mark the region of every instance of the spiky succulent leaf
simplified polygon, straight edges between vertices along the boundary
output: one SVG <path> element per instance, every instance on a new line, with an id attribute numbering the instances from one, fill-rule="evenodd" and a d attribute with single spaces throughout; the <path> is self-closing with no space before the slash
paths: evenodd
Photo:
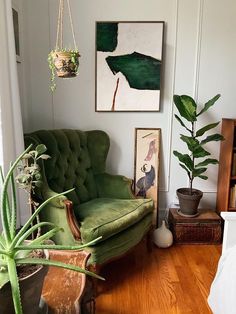
<path id="1" fill-rule="evenodd" d="M 211 129 L 216 127 L 220 122 L 216 122 L 216 123 L 209 124 L 206 126 L 200 129 L 196 132 L 196 137 L 202 136 L 205 132 Z"/>
<path id="2" fill-rule="evenodd" d="M 70 264 L 63 263 L 58 261 L 44 259 L 32 258 L 23 258 L 25 259 L 21 259 L 17 260 L 17 265 L 26 264 L 37 264 L 41 265 L 54 266 L 62 268 L 79 272 L 93 277 L 102 280 L 104 280 L 104 278 L 96 274 L 74 265 Z"/>
<path id="3" fill-rule="evenodd" d="M 213 106 L 215 102 L 219 99 L 221 95 L 219 94 L 218 94 L 215 96 L 206 103 L 203 108 L 197 115 L 198 116 L 205 112 L 206 111 L 212 106 Z"/>
<path id="4" fill-rule="evenodd" d="M 185 95 L 180 96 L 178 95 L 174 95 L 173 99 L 176 106 L 181 116 L 187 120 L 191 122 L 197 121 L 196 120 L 196 110 L 197 106 L 195 102 L 192 97 Z"/>
<path id="5" fill-rule="evenodd" d="M 200 144 L 203 145 L 209 142 L 216 141 L 220 141 L 224 139 L 224 137 L 220 134 L 215 134 L 207 136 L 204 140 L 202 140 Z"/>
<path id="6" fill-rule="evenodd" d="M 8 192 L 7 194 L 9 182 L 11 179 L 12 174 L 13 172 L 16 168 L 19 162 L 22 158 L 24 155 L 24 154 L 29 152 L 32 146 L 31 144 L 16 160 L 12 165 L 9 170 L 5 178 L 2 188 L 1 195 L 0 214 L 2 220 L 2 224 L 3 230 L 7 244 L 10 244 L 11 240 L 10 223 L 7 216 L 8 216 L 6 211 L 5 209 L 7 208 L 7 204 Z"/>
<path id="7" fill-rule="evenodd" d="M 196 165 L 195 164 L 195 168 L 204 167 L 210 164 L 217 164 L 219 163 L 217 159 L 214 159 L 209 158 L 205 159 L 205 160 L 201 162 Z"/>

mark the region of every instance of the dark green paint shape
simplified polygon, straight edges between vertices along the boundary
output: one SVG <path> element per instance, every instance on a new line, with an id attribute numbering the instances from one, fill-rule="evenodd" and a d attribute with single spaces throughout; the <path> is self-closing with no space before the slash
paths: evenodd
<path id="1" fill-rule="evenodd" d="M 118 23 L 111 23 L 99 22 L 101 23 L 97 23 L 97 51 L 110 52 L 114 51 L 116 49 L 118 40 L 117 38 L 118 36 Z"/>
<path id="2" fill-rule="evenodd" d="M 145 55 L 135 52 L 131 54 L 118 56 L 110 56 L 106 58 L 107 63 L 114 75 L 120 72 L 125 76 L 131 88 L 142 90 L 160 90 L 160 79 L 161 65 L 161 61 L 150 56 Z"/>

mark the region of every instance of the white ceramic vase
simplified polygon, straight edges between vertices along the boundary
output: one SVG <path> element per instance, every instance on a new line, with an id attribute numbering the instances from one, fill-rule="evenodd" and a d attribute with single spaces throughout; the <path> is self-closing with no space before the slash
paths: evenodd
<path id="1" fill-rule="evenodd" d="M 155 244 L 156 245 L 161 248 L 166 248 L 170 247 L 173 243 L 173 236 L 171 231 L 167 228 L 164 219 L 162 222 L 162 225 L 154 231 L 153 236 L 153 240 Z"/>

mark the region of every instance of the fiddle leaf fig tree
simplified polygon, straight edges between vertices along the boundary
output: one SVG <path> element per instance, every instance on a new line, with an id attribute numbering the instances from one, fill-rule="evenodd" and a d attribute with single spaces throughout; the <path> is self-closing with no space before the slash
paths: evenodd
<path id="1" fill-rule="evenodd" d="M 31 189 L 33 184 L 37 185 L 40 181 L 40 175 L 39 168 L 35 162 L 39 159 L 46 159 L 50 156 L 44 154 L 45 147 L 39 145 L 36 150 L 32 151 L 30 145 L 16 160 L 9 169 L 8 173 L 4 176 L 1 170 L 1 180 L 2 178 L 0 201 L 0 214 L 2 226 L 2 231 L 0 234 L 0 289 L 8 282 L 10 282 L 12 293 L 12 297 L 16 314 L 23 314 L 19 284 L 18 272 L 17 270 L 19 265 L 43 265 L 60 267 L 79 272 L 101 279 L 104 278 L 72 264 L 68 264 L 53 260 L 48 260 L 43 258 L 33 257 L 31 253 L 36 250 L 52 249 L 57 250 L 80 250 L 96 242 L 99 238 L 85 245 L 79 245 L 71 246 L 48 244 L 48 240 L 63 229 L 52 223 L 46 222 L 38 222 L 32 226 L 32 223 L 37 216 L 49 202 L 61 195 L 65 195 L 73 190 L 69 190 L 51 197 L 37 207 L 26 222 L 18 232 L 16 227 L 17 211 L 15 180 L 14 172 L 22 160 L 32 158 L 34 163 L 29 166 L 25 166 L 17 177 L 17 181 L 22 187 Z M 49 231 L 30 242 L 26 241 L 36 230 L 44 226 L 51 227 Z"/>
<path id="2" fill-rule="evenodd" d="M 206 133 L 217 126 L 219 122 L 212 123 L 205 126 L 199 129 L 197 127 L 197 123 L 200 116 L 215 104 L 215 103 L 219 98 L 221 94 L 217 94 L 204 105 L 202 109 L 198 112 L 198 107 L 196 103 L 193 98 L 187 95 L 174 95 L 173 99 L 176 107 L 180 115 L 175 114 L 175 117 L 180 124 L 184 128 L 188 135 L 180 134 L 180 139 L 186 144 L 188 149 L 188 153 L 181 153 L 176 150 L 173 151 L 174 155 L 178 158 L 179 164 L 186 172 L 188 176 L 190 185 L 190 193 L 192 196 L 192 190 L 193 182 L 194 178 L 198 177 L 206 181 L 208 178 L 205 173 L 207 170 L 207 166 L 211 164 L 218 164 L 218 160 L 208 157 L 212 154 L 206 150 L 205 145 L 206 144 L 213 141 L 220 141 L 224 139 L 222 135 L 218 133 L 206 136 Z M 202 161 L 197 161 L 200 157 Z"/>

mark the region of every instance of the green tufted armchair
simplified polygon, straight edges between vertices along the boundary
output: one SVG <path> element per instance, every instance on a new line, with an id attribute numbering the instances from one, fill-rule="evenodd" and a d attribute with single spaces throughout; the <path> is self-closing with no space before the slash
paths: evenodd
<path id="1" fill-rule="evenodd" d="M 86 243 L 102 235 L 102 240 L 89 248 L 91 255 L 88 263 L 94 266 L 98 266 L 125 253 L 141 241 L 151 228 L 153 211 L 153 201 L 149 199 L 136 199 L 131 192 L 131 180 L 119 175 L 112 175 L 105 172 L 105 165 L 110 143 L 108 135 L 104 131 L 97 130 L 84 132 L 79 130 L 63 129 L 59 130 L 41 130 L 25 135 L 25 142 L 26 146 L 32 143 L 36 145 L 42 143 L 48 148 L 47 153 L 52 157 L 42 164 L 44 183 L 37 193 L 37 197 L 42 200 L 56 194 L 75 187 L 74 192 L 51 201 L 41 214 L 41 220 L 50 221 L 62 227 L 64 231 L 57 234 L 54 239 L 55 243 L 65 244 Z"/>

